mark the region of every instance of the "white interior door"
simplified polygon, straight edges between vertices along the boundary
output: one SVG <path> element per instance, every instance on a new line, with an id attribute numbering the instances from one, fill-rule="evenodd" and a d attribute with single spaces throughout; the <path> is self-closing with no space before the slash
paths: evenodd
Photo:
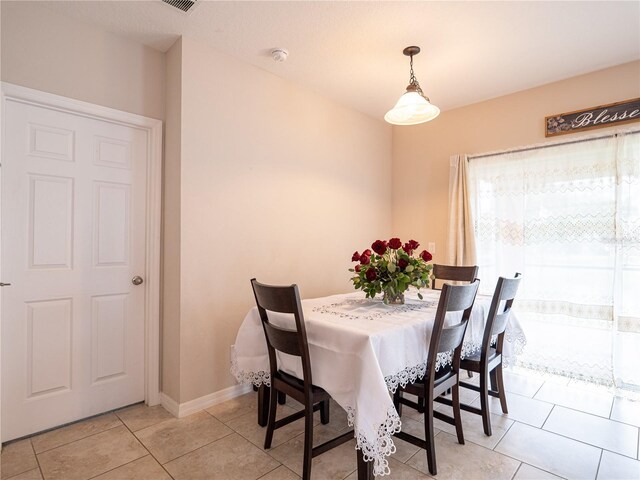
<path id="1" fill-rule="evenodd" d="M 1 241 L 2 281 L 13 284 L 2 289 L 2 442 L 145 399 L 145 287 L 131 284 L 134 276 L 145 276 L 145 226 L 148 131 L 27 103 L 6 101 L 3 142 Z"/>

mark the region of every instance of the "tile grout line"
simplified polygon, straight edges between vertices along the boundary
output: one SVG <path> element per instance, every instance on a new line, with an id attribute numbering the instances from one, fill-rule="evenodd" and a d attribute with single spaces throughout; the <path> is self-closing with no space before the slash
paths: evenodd
<path id="1" fill-rule="evenodd" d="M 506 457 L 530 466 L 534 468 L 538 469 L 555 476 L 564 480 L 565 478 L 556 473 L 554 473 L 541 467 L 530 464 L 512 456 L 509 453 L 495 452 Z M 517 423 L 527 426 L 541 430 L 540 428 L 531 426 L 531 425 L 521 422 L 519 422 L 514 420 L 512 426 L 508 428 L 510 429 Z M 506 437 L 506 433 L 502 438 L 499 443 Z M 497 444 L 494 448 L 494 452 L 497 447 Z M 553 433 L 552 431 L 547 433 Z M 546 432 L 548 431 L 543 431 Z"/>
<path id="2" fill-rule="evenodd" d="M 105 432 L 112 430 L 121 426 L 125 426 L 123 422 L 118 418 L 120 424 L 105 429 L 67 442 L 60 444 L 37 453 L 35 455 L 40 455 L 62 447 L 67 446 L 79 441 L 85 440 Z M 31 439 L 39 435 L 35 435 L 27 438 Z M 49 430 L 49 432 L 56 431 L 54 430 Z M 65 428 L 64 426 L 59 428 Z M 34 451 L 35 453 L 35 446 Z"/>
<path id="3" fill-rule="evenodd" d="M 586 442 L 560 433 L 532 426 L 523 422 L 519 422 L 527 426 L 540 430 L 543 432 L 555 435 L 578 443 L 605 451 L 634 460 L 636 460 L 636 457 L 631 457 L 625 454 L 611 450 L 610 449 L 595 445 Z"/>
<path id="4" fill-rule="evenodd" d="M 598 478 L 598 476 L 601 464 L 604 451 L 605 450 L 601 450 L 600 456 L 599 459 L 598 466 L 596 470 L 595 480 L 596 479 Z"/>
<path id="5" fill-rule="evenodd" d="M 279 464 L 292 471 L 293 473 L 293 470 L 272 455 L 271 454 L 272 451 L 282 445 L 294 440 L 299 437 L 304 436 L 304 432 L 301 433 L 297 435 L 296 435 L 282 444 L 277 447 L 273 447 L 273 446 L 267 450 L 263 448 L 259 447 L 256 447 L 266 454 L 275 461 L 279 463 Z M 243 438 L 244 438 L 251 443 L 250 441 L 243 436 L 239 432 L 235 432 L 237 433 Z M 252 443 L 253 447 L 254 446 L 256 445 Z M 294 472 L 296 475 L 298 474 Z"/>
<path id="6" fill-rule="evenodd" d="M 566 477 L 561 477 L 561 476 L 557 474 L 544 469 L 544 468 L 539 467 L 525 462 L 508 454 L 509 453 L 496 452 L 496 453 L 518 462 L 522 463 L 520 464 L 525 464 L 537 469 L 541 470 L 552 475 L 556 476 L 556 477 L 564 479 Z M 519 470 L 520 466 L 518 469 Z"/>
<path id="7" fill-rule="evenodd" d="M 147 456 L 151 456 L 151 455 L 147 450 L 147 454 L 120 465 L 105 471 L 92 476 L 87 479 L 88 480 L 94 479 L 102 475 L 106 474 L 115 470 L 119 468 L 130 464 Z"/>
<path id="8" fill-rule="evenodd" d="M 232 428 L 228 427 L 231 431 L 232 432 L 225 435 L 212 441 L 202 445 L 196 448 L 195 449 L 180 455 L 165 462 L 164 464 L 162 463 L 156 459 L 156 460 L 164 469 L 164 465 L 165 465 L 194 452 L 210 445 L 230 436 L 238 432 L 235 432 Z M 169 473 L 168 470 L 167 473 Z"/>
<path id="9" fill-rule="evenodd" d="M 525 462 L 520 461 L 520 463 L 518 467 L 511 478 L 511 480 L 514 480 L 521 468 L 524 463 Z"/>
<path id="10" fill-rule="evenodd" d="M 494 451 L 498 446 L 505 438 L 510 430 L 517 422 L 516 420 L 512 420 L 512 424 L 506 429 L 504 435 L 500 438 L 496 444 L 491 450 Z M 497 452 L 495 453 L 499 453 L 501 452 Z"/>
<path id="11" fill-rule="evenodd" d="M 45 479 L 44 472 L 43 474 L 42 468 L 39 461 L 38 456 L 35 451 L 35 448 L 32 443 L 31 438 L 29 438 L 29 442 L 30 444 L 38 466 L 38 469 L 40 473 L 42 479 Z M 1 468 L 0 471 L 1 473 Z"/>
<path id="12" fill-rule="evenodd" d="M 355 472 L 357 472 L 357 467 L 356 469 L 351 471 L 352 472 L 348 472 L 350 473 L 344 477 L 343 478 L 342 480 L 345 480 Z"/>
<path id="13" fill-rule="evenodd" d="M 555 403 L 552 408 L 549 412 L 542 424 L 539 428 L 541 429 L 539 430 L 545 430 L 544 427 L 552 413 L 555 409 L 557 405 Z M 546 431 L 548 431 L 547 429 Z"/>
<path id="14" fill-rule="evenodd" d="M 624 422 L 619 420 L 613 419 L 582 410 L 581 410 L 563 405 L 557 404 L 552 405 L 556 406 L 587 415 L 589 415 L 598 419 L 605 420 L 612 422 L 619 425 L 628 426 L 634 428 L 640 428 L 636 425 Z"/>
<path id="15" fill-rule="evenodd" d="M 279 465 L 265 473 L 266 474 L 262 475 L 255 480 L 259 480 L 265 477 L 276 470 L 277 469 L 281 467 L 279 466 L 284 466 L 281 464 Z"/>
<path id="16" fill-rule="evenodd" d="M 611 453 L 630 458 L 635 460 L 636 458 L 601 446 L 595 445 L 579 439 L 554 431 L 545 429 L 541 427 L 534 427 L 545 432 L 554 434 L 570 440 L 572 440 L 580 443 L 607 451 Z M 561 405 L 554 405 L 554 409 L 558 406 L 562 408 L 566 408 L 573 411 L 587 415 L 590 415 L 597 418 L 610 421 L 625 426 L 630 426 L 633 428 L 639 428 L 634 426 L 608 419 L 607 418 L 568 408 Z M 638 429 L 639 441 L 640 443 L 640 429 Z"/>
<path id="17" fill-rule="evenodd" d="M 535 397 L 540 391 L 544 386 L 546 382 L 546 380 L 544 380 L 540 386 L 536 391 L 531 398 L 534 399 Z"/>
<path id="18" fill-rule="evenodd" d="M 147 447 L 139 438 L 131 428 L 116 414 L 116 415 L 129 431 L 138 442 L 158 464 L 167 474 L 169 478 L 174 479 L 174 477 L 168 472 L 164 466 L 153 454 Z M 166 419 L 151 425 L 145 428 L 148 428 L 157 425 L 171 419 Z M 143 428 L 137 431 L 145 430 Z M 139 457 L 142 458 L 144 457 Z M 115 467 L 118 468 L 120 467 Z"/>
<path id="19" fill-rule="evenodd" d="M 616 396 L 614 394 L 614 398 L 612 399 L 611 408 L 610 406 L 609 416 L 607 418 L 611 419 L 611 414 L 612 416 L 614 406 L 615 404 L 615 400 Z"/>

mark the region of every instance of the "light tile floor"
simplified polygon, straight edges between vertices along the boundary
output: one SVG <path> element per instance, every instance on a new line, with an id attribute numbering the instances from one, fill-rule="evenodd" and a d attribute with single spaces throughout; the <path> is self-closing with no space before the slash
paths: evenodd
<path id="1" fill-rule="evenodd" d="M 256 424 L 257 397 L 253 392 L 181 419 L 175 419 L 161 407 L 133 406 L 5 445 L 1 457 L 1 480 L 86 480 L 165 480 L 232 479 L 299 480 L 302 468 L 303 420 L 276 431 L 272 449 L 263 451 L 264 430 Z M 450 425 L 437 421 L 436 448 L 438 471 L 437 479 L 494 479 L 517 480 L 568 478 L 587 479 L 640 479 L 639 443 L 640 403 L 616 397 L 598 388 L 590 388 L 561 379 L 519 372 L 505 374 L 510 414 L 503 415 L 498 402 L 491 401 L 493 436 L 484 436 L 480 417 L 462 412 L 466 444 L 460 446 Z M 314 459 L 313 479 L 356 479 L 355 441 L 351 441 Z M 397 450 L 390 460 L 391 480 L 419 480 L 429 478 L 425 453 L 409 443 L 396 439 Z M 346 414 L 336 404 L 332 404 L 330 424 L 325 426 L 316 417 L 315 440 L 320 443 L 347 429 Z M 421 416 L 406 407 L 403 418 L 403 429 L 423 437 Z M 282 416 L 301 406 L 289 400 L 279 411 Z M 465 390 L 463 401 L 479 404 L 477 394 Z"/>

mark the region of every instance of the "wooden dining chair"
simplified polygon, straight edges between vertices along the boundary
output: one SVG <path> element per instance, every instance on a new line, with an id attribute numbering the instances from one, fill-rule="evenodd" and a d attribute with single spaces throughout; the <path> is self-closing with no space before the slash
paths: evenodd
<path id="1" fill-rule="evenodd" d="M 437 474 L 434 438 L 434 417 L 455 426 L 458 442 L 464 445 L 459 396 L 459 377 L 461 352 L 464 337 L 480 281 L 476 279 L 471 285 L 454 286 L 447 284 L 443 285 L 430 340 L 425 374 L 423 378 L 404 387 L 399 387 L 394 394 L 394 404 L 400 416 L 402 404 L 419 410 L 419 404 L 403 397 L 403 392 L 411 393 L 424 401 L 424 418 L 425 440 L 401 431 L 395 434 L 399 438 L 426 450 L 429 473 L 433 475 Z M 433 404 L 450 388 L 452 392 L 452 400 L 448 403 L 452 406 L 453 418 L 439 411 L 434 411 Z M 452 326 L 445 327 L 445 318 L 448 312 L 462 312 L 461 321 Z M 453 350 L 452 365 L 440 365 L 438 369 L 438 354 L 447 354 Z"/>
<path id="2" fill-rule="evenodd" d="M 254 277 L 251 282 L 258 310 L 264 330 L 269 358 L 271 383 L 269 394 L 269 409 L 264 448 L 270 449 L 275 430 L 301 418 L 305 417 L 305 430 L 303 468 L 302 479 L 310 480 L 312 458 L 317 456 L 354 438 L 353 430 L 313 448 L 313 412 L 320 409 L 321 423 L 325 424 L 329 423 L 329 405 L 330 395 L 323 389 L 313 384 L 308 344 L 303 314 L 297 285 L 283 286 L 272 286 L 259 283 Z M 284 372 L 278 368 L 276 351 L 299 357 L 302 364 L 302 379 Z M 276 420 L 278 394 L 288 395 L 304 405 L 304 409 L 281 419 Z M 294 315 L 295 330 L 284 328 L 271 323 L 268 312 Z"/>
<path id="3" fill-rule="evenodd" d="M 471 283 L 477 278 L 478 270 L 478 266 L 458 266 L 434 264 L 433 269 L 431 287 L 432 289 L 436 289 L 436 280 L 446 281 L 463 282 Z"/>
<path id="4" fill-rule="evenodd" d="M 465 404 L 460 405 L 462 409 L 482 416 L 484 432 L 488 437 L 492 434 L 488 399 L 489 395 L 499 398 L 503 413 L 508 413 L 506 395 L 504 387 L 502 365 L 502 353 L 506 327 L 514 300 L 521 280 L 521 273 L 516 273 L 514 279 L 499 277 L 486 321 L 481 348 L 479 352 L 472 356 L 464 358 L 461 362 L 461 369 L 479 373 L 479 386 L 460 381 L 460 386 L 476 391 L 480 393 L 480 408 Z"/>

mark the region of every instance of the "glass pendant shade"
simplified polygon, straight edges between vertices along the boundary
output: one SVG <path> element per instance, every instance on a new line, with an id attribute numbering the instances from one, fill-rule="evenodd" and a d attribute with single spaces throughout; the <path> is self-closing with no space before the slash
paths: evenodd
<path id="1" fill-rule="evenodd" d="M 413 125 L 423 123 L 432 120 L 438 116 L 440 112 L 439 108 L 432 104 L 424 97 L 416 91 L 406 91 L 400 98 L 394 107 L 385 114 L 384 119 L 389 123 L 397 125 Z"/>

